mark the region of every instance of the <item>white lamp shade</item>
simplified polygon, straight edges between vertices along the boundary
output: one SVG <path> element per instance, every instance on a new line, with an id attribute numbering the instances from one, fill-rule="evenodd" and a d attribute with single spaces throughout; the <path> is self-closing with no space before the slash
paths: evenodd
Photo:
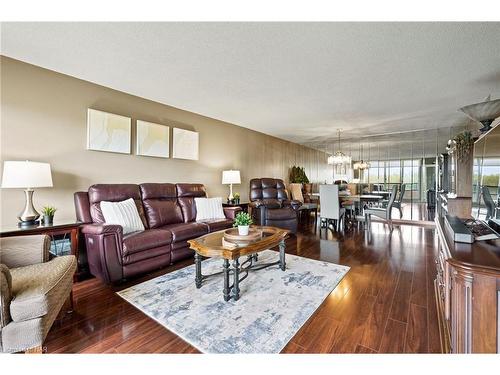
<path id="1" fill-rule="evenodd" d="M 52 187 L 53 185 L 52 181 L 51 168 L 49 163 L 34 162 L 28 161 L 5 161 L 4 164 L 2 182 L 1 188 L 24 188 L 47 187 Z"/>
<path id="2" fill-rule="evenodd" d="M 241 183 L 240 172 L 239 170 L 226 170 L 228 171 L 223 171 L 222 180 L 222 184 L 239 184 Z"/>

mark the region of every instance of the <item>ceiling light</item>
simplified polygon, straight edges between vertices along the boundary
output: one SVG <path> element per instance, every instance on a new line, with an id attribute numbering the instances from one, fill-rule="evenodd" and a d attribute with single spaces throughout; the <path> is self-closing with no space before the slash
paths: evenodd
<path id="1" fill-rule="evenodd" d="M 339 150 L 332 155 L 328 158 L 328 164 L 339 165 L 346 164 L 350 164 L 351 162 L 351 157 L 347 155 L 340 151 L 341 147 L 340 137 L 341 129 L 338 129 L 338 134 Z"/>
<path id="2" fill-rule="evenodd" d="M 500 99 L 490 100 L 490 96 L 483 102 L 469 105 L 459 108 L 463 112 L 470 118 L 475 121 L 480 123 L 484 126 L 479 130 L 483 133 L 491 129 L 491 124 L 496 118 L 500 116 Z"/>

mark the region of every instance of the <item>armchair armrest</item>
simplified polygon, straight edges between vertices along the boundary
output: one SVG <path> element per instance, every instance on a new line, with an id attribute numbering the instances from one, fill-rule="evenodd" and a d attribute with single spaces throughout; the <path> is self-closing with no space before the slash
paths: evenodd
<path id="1" fill-rule="evenodd" d="M 283 207 L 291 206 L 294 210 L 298 210 L 302 204 L 303 203 L 297 200 L 284 200 L 282 203 Z"/>
<path id="2" fill-rule="evenodd" d="M 29 236 L 20 236 L 1 238 L 0 241 L 0 256 L 1 262 L 10 268 L 20 267 L 45 262 L 49 259 L 50 237 L 45 235 L 31 235 Z"/>
<path id="3" fill-rule="evenodd" d="M 259 207 L 264 205 L 264 202 L 262 200 L 258 199 L 258 200 L 253 201 L 249 203 L 249 206 L 253 208 L 259 208 Z"/>
<path id="4" fill-rule="evenodd" d="M 229 219 L 234 220 L 237 214 L 242 211 L 241 207 L 224 207 L 223 210 L 226 218 Z"/>
<path id="5" fill-rule="evenodd" d="M 0 326 L 0 330 L 4 327 L 11 321 L 10 310 L 10 305 L 12 298 L 12 281 L 10 272 L 7 266 L 3 264 L 0 264 Z"/>

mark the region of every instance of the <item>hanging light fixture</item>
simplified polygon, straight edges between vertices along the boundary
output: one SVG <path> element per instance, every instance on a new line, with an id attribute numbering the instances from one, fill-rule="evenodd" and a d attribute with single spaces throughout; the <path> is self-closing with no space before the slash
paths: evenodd
<path id="1" fill-rule="evenodd" d="M 484 126 L 479 130 L 483 133 L 489 131 L 492 123 L 496 118 L 500 116 L 500 99 L 491 100 L 491 95 L 486 98 L 486 100 L 480 103 L 473 104 L 460 108 L 461 111 L 465 113 L 468 117 L 477 122 L 481 123 Z"/>
<path id="2" fill-rule="evenodd" d="M 341 144 L 340 137 L 341 129 L 338 129 L 338 137 L 339 149 L 333 155 L 329 157 L 328 162 L 329 160 L 329 164 L 339 165 L 346 164 L 350 164 L 352 159 L 341 151 Z"/>
<path id="3" fill-rule="evenodd" d="M 360 141 L 360 154 L 359 152 L 360 158 L 362 160 L 357 161 L 353 166 L 354 169 L 364 170 L 369 168 L 370 166 L 370 164 L 369 163 L 364 161 L 363 159 L 362 152 L 362 145 Z"/>

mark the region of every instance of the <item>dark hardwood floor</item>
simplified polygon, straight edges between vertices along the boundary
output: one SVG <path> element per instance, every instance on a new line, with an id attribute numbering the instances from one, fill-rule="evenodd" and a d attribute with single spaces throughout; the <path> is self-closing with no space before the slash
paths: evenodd
<path id="1" fill-rule="evenodd" d="M 314 234 L 311 228 L 302 228 L 301 233 L 287 240 L 287 252 L 314 259 L 319 259 L 350 266 L 351 269 L 343 280 L 282 351 L 286 353 L 439 353 L 440 347 L 433 283 L 435 275 L 434 257 L 435 247 L 434 228 L 413 226 L 396 226 L 392 234 L 381 223 L 373 223 L 371 232 L 364 231 L 362 227 L 349 229 L 340 234 L 331 231 Z M 45 345 L 48 353 L 197 353 L 196 349 L 148 317 L 116 295 L 115 291 L 188 265 L 193 262 L 189 260 L 117 287 L 108 287 L 94 278 L 74 284 L 75 311 L 56 322 L 48 335 Z"/>

